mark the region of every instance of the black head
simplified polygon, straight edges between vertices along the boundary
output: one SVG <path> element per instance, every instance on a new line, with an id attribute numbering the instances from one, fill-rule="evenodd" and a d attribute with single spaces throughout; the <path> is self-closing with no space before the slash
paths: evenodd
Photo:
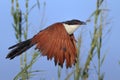
<path id="1" fill-rule="evenodd" d="M 82 21 L 74 19 L 72 20 L 68 20 L 70 21 L 61 22 L 69 25 L 85 25 L 86 23 Z"/>

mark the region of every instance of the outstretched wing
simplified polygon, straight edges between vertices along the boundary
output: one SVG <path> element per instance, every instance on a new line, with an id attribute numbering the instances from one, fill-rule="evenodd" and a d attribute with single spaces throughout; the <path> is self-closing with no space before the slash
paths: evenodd
<path id="1" fill-rule="evenodd" d="M 40 32 L 36 35 L 33 37 L 32 42 L 33 43 L 37 44 L 36 45 L 36 48 L 39 49 L 43 56 L 47 56 L 48 59 L 50 59 L 54 58 L 55 63 L 56 64 L 54 65 L 59 64 L 62 68 L 63 66 L 64 61 L 66 61 L 66 66 L 67 68 L 72 66 L 72 64 L 75 64 L 76 60 L 77 53 L 75 41 L 73 33 L 72 35 L 70 35 L 68 34 L 65 29 L 63 25 L 59 23 L 55 23 L 57 24 L 54 24 L 50 26 L 44 30 Z"/>

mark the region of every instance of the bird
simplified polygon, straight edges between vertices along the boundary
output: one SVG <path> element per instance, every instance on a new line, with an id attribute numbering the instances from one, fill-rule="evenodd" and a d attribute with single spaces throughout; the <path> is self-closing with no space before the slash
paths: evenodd
<path id="1" fill-rule="evenodd" d="M 66 63 L 66 68 L 69 68 L 73 66 L 71 65 L 75 65 L 77 57 L 77 51 L 76 42 L 77 42 L 74 36 L 74 32 L 82 25 L 85 25 L 86 23 L 77 19 L 73 19 L 71 20 L 60 22 L 58 22 L 54 23 L 46 28 L 40 31 L 35 35 L 31 38 L 24 41 L 18 43 L 8 48 L 9 50 L 10 48 L 10 52 L 7 54 L 6 58 L 9 58 L 10 60 L 20 55 L 26 51 L 30 48 L 35 45 L 36 46 L 35 49 L 39 50 L 42 55 L 43 56 L 47 56 L 47 60 L 52 60 L 54 57 L 54 61 L 55 65 L 59 65 L 59 66 L 63 67 L 63 64 Z"/>

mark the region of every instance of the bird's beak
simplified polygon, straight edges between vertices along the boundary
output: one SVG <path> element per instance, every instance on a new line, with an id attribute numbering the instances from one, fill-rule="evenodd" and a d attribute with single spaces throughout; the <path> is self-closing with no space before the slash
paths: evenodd
<path id="1" fill-rule="evenodd" d="M 83 22 L 82 20 L 81 25 L 86 25 L 86 22 Z"/>

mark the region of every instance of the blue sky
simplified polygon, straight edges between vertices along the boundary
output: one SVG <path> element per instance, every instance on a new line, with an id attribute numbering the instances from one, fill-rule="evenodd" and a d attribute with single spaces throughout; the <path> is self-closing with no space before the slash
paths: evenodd
<path id="1" fill-rule="evenodd" d="M 11 0 L 5 1 L 7 0 L 1 0 L 0 3 L 0 38 L 1 36 L 0 43 L 0 79 L 3 80 L 12 80 L 16 73 L 17 74 L 19 71 L 19 57 L 18 57 L 11 61 L 6 59 L 5 58 L 8 52 L 9 52 L 8 47 L 16 43 L 16 41 L 13 30 L 12 25 L 13 20 L 10 13 L 11 4 Z M 42 26 L 46 27 L 51 24 L 55 22 L 64 21 L 71 19 L 79 19 L 85 21 L 95 9 L 95 5 L 96 1 L 92 0 L 83 0 L 85 1 L 77 0 L 58 0 L 60 1 L 55 0 L 49 1 L 51 0 L 47 1 L 46 0 L 45 16 L 44 20 L 44 24 Z M 120 11 L 118 8 L 120 1 L 115 1 L 111 0 L 107 1 L 107 6 L 109 10 L 108 17 L 110 20 L 111 24 L 108 26 L 112 28 L 108 39 L 105 43 L 105 49 L 108 49 L 107 57 L 106 58 L 103 66 L 102 67 L 102 71 L 105 72 L 105 80 L 119 80 L 120 78 L 120 65 L 118 65 L 118 61 L 120 60 L 120 51 L 119 47 L 120 43 L 120 36 L 117 34 L 120 34 L 120 26 L 119 28 L 120 22 L 119 23 L 120 17 Z M 39 79 L 41 77 L 50 77 L 51 80 L 54 79 L 54 76 L 57 76 L 57 67 L 55 67 L 53 61 L 46 61 L 46 57 L 42 57 L 36 62 L 35 66 L 34 64 L 35 69 L 44 70 L 48 71 L 44 73 L 39 73 L 37 77 L 35 77 L 35 79 Z M 35 9 L 30 13 L 29 20 L 30 24 L 29 37 L 31 37 L 35 34 L 40 30 L 40 24 L 42 14 L 43 15 L 42 10 L 43 12 L 43 4 L 45 0 L 40 0 L 41 2 L 41 10 Z M 89 24 L 85 27 L 85 31 L 84 35 L 89 35 L 88 31 L 92 28 L 91 24 Z M 30 0 L 30 6 L 34 4 L 35 2 L 35 0 L 34 1 Z M 83 59 L 88 54 L 86 53 L 81 55 L 83 55 Z M 22 4 L 23 2 L 25 0 L 21 0 L 20 2 L 22 5 L 22 8 L 24 4 Z M 75 33 L 77 36 L 77 32 L 81 30 L 80 29 Z M 83 45 L 85 46 L 84 51 L 86 47 L 87 49 L 87 45 Z M 63 76 L 65 73 L 61 75 Z M 27 55 L 30 56 L 30 54 Z M 64 70 L 65 69 L 61 70 L 64 71 Z M 47 75 L 47 76 L 44 75 L 48 74 Z"/>

